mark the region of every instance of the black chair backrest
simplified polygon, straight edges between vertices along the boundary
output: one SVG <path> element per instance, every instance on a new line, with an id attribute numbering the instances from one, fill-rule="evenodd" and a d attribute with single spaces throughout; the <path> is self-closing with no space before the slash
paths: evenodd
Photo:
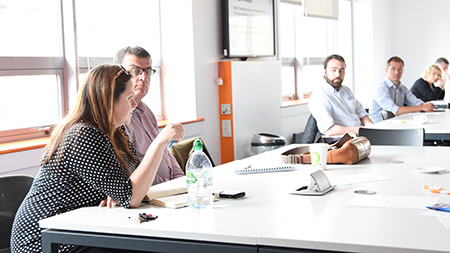
<path id="1" fill-rule="evenodd" d="M 309 117 L 303 134 L 301 143 L 304 144 L 315 143 L 319 141 L 321 134 L 317 126 L 317 122 L 313 116 L 314 115 L 310 115 L 310 117 Z"/>
<path id="2" fill-rule="evenodd" d="M 390 111 L 386 110 L 382 110 L 381 112 L 383 120 L 386 120 L 391 118 L 396 117 L 396 115 Z"/>
<path id="3" fill-rule="evenodd" d="M 364 136 L 370 141 L 371 145 L 385 145 L 408 146 L 423 146 L 425 133 L 423 128 L 407 129 L 378 129 L 364 128 L 360 128 L 358 136 Z"/>
<path id="4" fill-rule="evenodd" d="M 10 245 L 10 239 L 12 226 L 14 219 L 16 213 L 20 205 L 27 194 L 31 186 L 33 181 L 33 177 L 26 175 L 8 175 L 6 176 L 0 176 L 0 243 L 0 251 L 5 249 L 9 249 Z"/>

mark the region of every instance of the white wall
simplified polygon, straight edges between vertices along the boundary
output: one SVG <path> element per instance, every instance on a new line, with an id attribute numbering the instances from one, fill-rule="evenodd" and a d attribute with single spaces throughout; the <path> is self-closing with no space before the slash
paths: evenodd
<path id="1" fill-rule="evenodd" d="M 423 70 L 428 66 L 434 63 L 437 58 L 444 57 L 450 60 L 450 33 L 448 30 L 449 25 L 450 1 L 446 0 L 394 0 L 392 5 L 396 15 L 393 17 L 394 35 L 394 50 L 405 62 L 405 68 L 402 81 L 406 86 L 411 87 L 414 82 L 421 76 Z"/>
<path id="2" fill-rule="evenodd" d="M 37 149 L 6 154 L 0 155 L 0 176 L 4 175 L 19 174 L 24 174 L 34 176 L 38 174 L 40 158 L 42 153 L 42 148 Z"/>
<path id="3" fill-rule="evenodd" d="M 280 105 L 282 101 L 281 82 L 281 62 L 272 60 L 270 61 L 232 62 L 232 87 L 234 142 L 235 159 L 241 159 L 253 155 L 251 148 L 251 142 L 254 133 L 268 133 L 277 135 L 281 135 L 281 110 Z"/>
<path id="4" fill-rule="evenodd" d="M 372 1 L 373 23 L 373 49 L 372 53 L 373 57 L 373 63 L 371 71 L 373 72 L 373 80 L 370 85 L 374 86 L 381 82 L 384 78 L 386 73 L 385 71 L 387 59 L 397 54 L 395 48 L 394 50 L 395 35 L 393 18 L 395 14 L 392 6 L 395 1 L 389 0 L 378 0 L 376 1 Z M 371 98 L 372 92 L 370 92 L 369 101 Z"/>
<path id="5" fill-rule="evenodd" d="M 218 88 L 216 81 L 218 74 L 217 62 L 221 57 L 221 50 L 222 46 L 221 39 L 221 12 L 220 5 L 221 1 L 199 0 L 193 0 L 192 3 L 194 35 L 194 59 L 195 73 L 196 99 L 197 116 L 205 119 L 201 127 L 201 136 L 205 143 L 216 165 L 221 163 L 220 152 L 219 97 Z"/>

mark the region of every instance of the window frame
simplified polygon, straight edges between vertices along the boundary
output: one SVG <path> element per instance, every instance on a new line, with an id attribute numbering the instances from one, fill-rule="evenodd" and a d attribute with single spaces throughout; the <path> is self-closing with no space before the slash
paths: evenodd
<path id="1" fill-rule="evenodd" d="M 67 58 L 65 56 L 66 46 L 64 42 L 66 40 L 65 35 L 65 31 L 63 27 L 66 23 L 64 19 L 64 6 L 68 6 L 66 3 L 74 0 L 55 0 L 56 8 L 60 10 L 57 14 L 59 32 L 60 56 L 10 56 L 4 57 L 0 56 L 0 76 L 36 75 L 47 75 L 49 74 L 58 76 L 59 104 L 60 115 L 59 116 L 61 120 L 65 115 L 68 109 L 69 91 L 68 78 L 69 78 L 67 66 L 68 66 Z M 14 141 L 44 137 L 50 136 L 51 132 L 49 130 L 54 129 L 55 125 L 47 124 L 49 125 L 43 125 L 24 128 L 0 131 L 0 143 L 10 142 Z"/>
<path id="2" fill-rule="evenodd" d="M 38 57 L 32 56 L 10 56 L 4 57 L 0 56 L 0 76 L 31 75 L 56 74 L 59 78 L 58 86 L 59 100 L 60 120 L 66 116 L 69 110 L 75 103 L 76 98 L 80 82 L 79 73 L 85 73 L 91 68 L 101 63 L 113 63 L 113 57 L 78 57 L 77 42 L 76 10 L 75 5 L 77 0 L 55 0 L 56 7 L 60 10 L 58 14 L 60 43 L 61 47 L 60 51 L 60 56 Z M 31 139 L 50 136 L 51 131 L 47 131 L 46 127 L 53 129 L 57 125 L 44 125 L 25 128 L 0 131 L 0 143 Z M 158 85 L 160 92 L 160 100 L 161 106 L 160 115 L 155 115 L 158 120 L 163 120 L 165 111 L 164 104 L 164 90 L 161 70 L 161 66 L 152 66 L 158 71 L 159 79 L 157 84 L 154 80 L 151 85 Z"/>
<path id="3" fill-rule="evenodd" d="M 294 38 L 296 39 L 295 46 L 295 57 L 281 57 L 281 67 L 290 67 L 294 66 L 295 72 L 294 76 L 295 84 L 295 94 L 283 94 L 283 101 L 286 101 L 299 99 L 303 99 L 304 95 L 298 93 L 302 90 L 301 87 L 301 81 L 303 74 L 303 66 L 323 66 L 325 60 L 327 56 L 338 48 L 337 42 L 338 38 L 338 20 L 331 19 L 327 19 L 326 31 L 328 39 L 327 44 L 327 50 L 326 55 L 313 57 L 305 57 L 300 54 L 297 49 L 299 45 L 297 31 L 298 33 L 297 27 L 299 26 L 295 23 L 294 28 Z M 279 4 L 300 5 L 302 4 L 286 0 L 281 0 Z M 318 17 L 303 17 L 303 13 L 297 12 L 294 17 L 295 22 L 299 20 L 297 15 L 302 15 L 302 18 L 320 18 Z M 345 1 L 349 1 L 352 15 L 350 19 L 353 19 L 353 2 L 350 0 L 343 0 Z M 350 40 L 353 45 L 353 27 L 350 27 L 351 32 L 351 36 Z M 349 86 L 353 88 L 354 86 L 354 79 L 352 76 Z M 350 61 L 353 62 L 353 50 L 352 55 Z M 330 38 L 329 34 L 332 34 L 332 38 Z M 353 68 L 353 64 L 351 64 L 350 68 Z"/>
<path id="4" fill-rule="evenodd" d="M 299 99 L 298 90 L 297 79 L 298 81 L 297 75 L 298 77 L 298 70 L 300 67 L 299 65 L 296 57 L 281 57 L 282 65 L 281 67 L 294 67 L 294 85 L 295 85 L 294 89 L 294 93 L 292 94 L 283 95 L 283 101 L 286 101 Z"/>
<path id="5" fill-rule="evenodd" d="M 67 104 L 63 102 L 67 95 L 67 88 L 63 85 L 64 75 L 64 67 L 63 69 L 64 62 L 63 57 L 0 57 L 0 76 L 17 76 L 40 75 L 56 75 L 59 80 L 57 84 L 59 105 L 59 109 L 60 113 L 59 117 L 62 118 L 63 114 L 67 111 Z M 49 124 L 44 125 L 37 125 L 31 127 L 0 131 L 0 143 L 8 142 L 17 140 L 37 138 L 49 136 L 51 132 L 47 128 L 54 129 L 55 125 Z M 46 68 L 42 68 L 42 66 L 49 66 Z"/>

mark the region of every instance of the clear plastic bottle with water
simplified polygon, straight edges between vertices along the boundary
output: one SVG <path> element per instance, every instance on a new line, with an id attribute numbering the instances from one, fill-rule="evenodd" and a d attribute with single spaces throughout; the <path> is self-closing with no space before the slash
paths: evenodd
<path id="1" fill-rule="evenodd" d="M 214 198 L 212 192 L 213 183 L 212 178 L 212 167 L 211 163 L 209 159 L 203 151 L 203 145 L 200 139 L 195 140 L 193 145 L 194 151 L 189 158 L 185 166 L 186 170 L 186 175 L 188 194 L 188 203 L 191 208 L 200 209 L 213 206 Z"/>

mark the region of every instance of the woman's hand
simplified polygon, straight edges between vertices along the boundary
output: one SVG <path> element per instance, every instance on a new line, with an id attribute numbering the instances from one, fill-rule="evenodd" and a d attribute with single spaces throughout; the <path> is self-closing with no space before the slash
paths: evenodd
<path id="1" fill-rule="evenodd" d="M 166 127 L 160 132 L 155 140 L 157 140 L 164 144 L 164 147 L 168 145 L 173 141 L 179 142 L 180 140 L 181 142 L 184 137 L 184 127 L 180 124 L 182 123 L 167 123 Z"/>
<path id="2" fill-rule="evenodd" d="M 436 82 L 436 84 L 437 86 L 443 90 L 444 90 L 445 82 L 442 78 L 440 79 Z"/>
<path id="3" fill-rule="evenodd" d="M 108 196 L 108 197 L 101 201 L 102 202 L 98 205 L 101 207 L 107 206 L 109 208 L 116 206 L 118 206 L 119 205 L 117 201 L 116 201 L 112 198 Z"/>

